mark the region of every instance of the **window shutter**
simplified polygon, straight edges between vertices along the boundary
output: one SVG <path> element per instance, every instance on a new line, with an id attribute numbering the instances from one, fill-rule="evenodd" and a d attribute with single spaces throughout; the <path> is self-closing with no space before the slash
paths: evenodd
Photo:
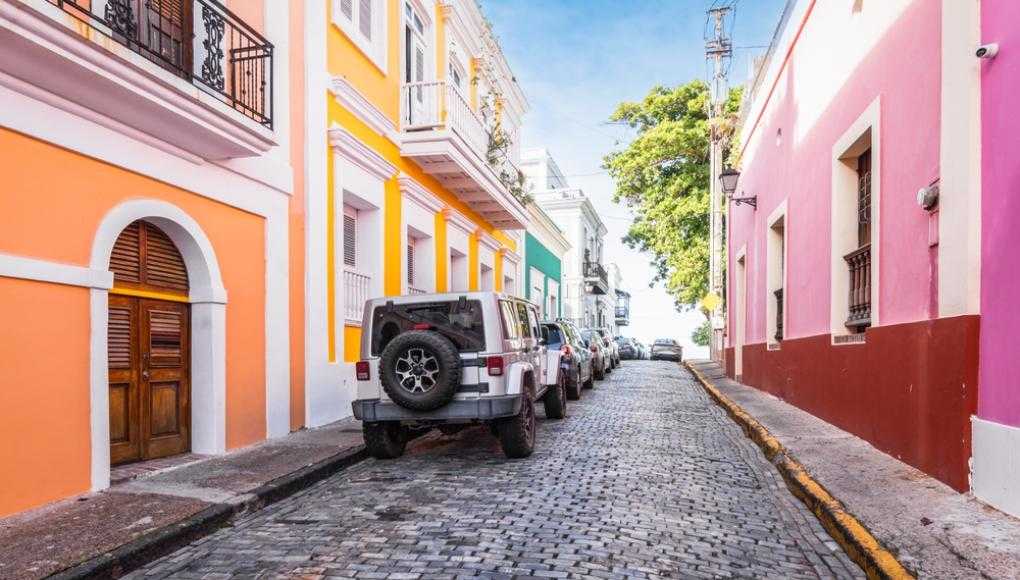
<path id="1" fill-rule="evenodd" d="M 349 20 L 353 20 L 353 0 L 340 0 L 340 8 L 343 15 Z"/>
<path id="2" fill-rule="evenodd" d="M 149 365 L 154 368 L 165 367 L 179 367 L 183 362 L 181 357 L 182 351 L 182 328 L 181 313 L 173 311 L 151 310 L 149 314 L 149 338 L 150 356 Z"/>
<path id="3" fill-rule="evenodd" d="M 110 259 L 110 269 L 114 274 L 114 282 L 141 283 L 140 235 L 141 223 L 136 221 L 125 228 L 116 240 Z"/>
<path id="4" fill-rule="evenodd" d="M 409 286 L 413 286 L 415 278 L 414 275 L 414 246 L 413 242 L 408 244 L 407 251 L 407 282 Z"/>
<path id="5" fill-rule="evenodd" d="M 345 213 L 343 223 L 344 232 L 343 233 L 344 259 L 344 265 L 352 267 L 356 267 L 356 226 L 357 222 L 356 217 Z"/>
<path id="6" fill-rule="evenodd" d="M 359 0 L 359 11 L 358 16 L 359 28 L 361 32 L 368 40 L 372 40 L 372 0 Z"/>
<path id="7" fill-rule="evenodd" d="M 145 223 L 144 282 L 149 285 L 182 291 L 188 291 L 188 279 L 186 267 L 180 254 L 174 244 L 163 232 L 153 225 Z"/>
<path id="8" fill-rule="evenodd" d="M 112 369 L 126 369 L 131 368 L 131 309 L 123 307 L 110 307 L 108 317 L 108 367 Z"/>

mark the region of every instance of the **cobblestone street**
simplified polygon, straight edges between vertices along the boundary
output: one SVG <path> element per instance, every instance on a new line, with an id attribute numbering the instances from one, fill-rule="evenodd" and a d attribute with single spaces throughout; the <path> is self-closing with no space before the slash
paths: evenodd
<path id="1" fill-rule="evenodd" d="M 729 418 L 706 395 L 684 368 L 665 362 L 629 361 L 577 402 L 572 401 L 565 421 L 540 420 L 537 452 L 527 460 L 507 461 L 487 429 L 471 429 L 449 437 L 434 435 L 417 442 L 402 459 L 387 461 L 368 460 L 131 574 L 131 578 L 330 577 L 382 578 L 525 577 L 813 578 L 863 576 L 803 506 L 789 493 L 775 470 Z"/>

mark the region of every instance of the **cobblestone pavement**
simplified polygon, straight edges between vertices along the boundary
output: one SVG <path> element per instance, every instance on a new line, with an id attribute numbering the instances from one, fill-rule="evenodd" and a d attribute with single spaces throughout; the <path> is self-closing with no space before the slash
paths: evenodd
<path id="1" fill-rule="evenodd" d="M 464 577 L 725 578 L 774 578 L 863 577 L 807 510 L 789 493 L 774 469 L 722 410 L 713 404 L 687 372 L 672 362 L 628 361 L 579 402 L 571 402 L 565 421 L 541 420 L 536 454 L 526 460 L 506 461 L 488 430 L 476 428 L 448 437 L 430 437 L 419 441 L 404 458 L 388 461 L 368 460 L 131 574 L 132 578 L 170 578 L 335 577 L 412 579 Z"/>

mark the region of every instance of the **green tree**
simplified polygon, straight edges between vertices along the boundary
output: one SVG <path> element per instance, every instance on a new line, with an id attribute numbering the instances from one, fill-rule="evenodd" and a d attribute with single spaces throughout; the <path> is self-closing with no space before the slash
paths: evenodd
<path id="1" fill-rule="evenodd" d="M 694 344 L 698 346 L 708 346 L 710 341 L 712 329 L 710 321 L 706 319 L 700 326 L 693 331 L 691 337 Z"/>
<path id="2" fill-rule="evenodd" d="M 627 204 L 636 217 L 623 240 L 628 246 L 650 254 L 656 271 L 654 282 L 662 282 L 674 300 L 678 310 L 686 310 L 697 304 L 708 291 L 709 257 L 709 151 L 711 123 L 708 117 L 709 87 L 702 81 L 693 81 L 673 88 L 656 86 L 639 102 L 622 102 L 609 119 L 624 123 L 637 130 L 636 138 L 625 148 L 604 157 L 603 164 L 616 183 L 615 202 Z M 741 100 L 741 89 L 734 89 L 728 96 L 724 118 L 716 125 L 728 150 Z"/>

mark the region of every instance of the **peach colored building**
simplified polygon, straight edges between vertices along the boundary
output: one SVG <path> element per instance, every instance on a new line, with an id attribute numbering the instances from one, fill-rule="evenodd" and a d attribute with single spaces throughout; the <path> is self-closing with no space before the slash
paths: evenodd
<path id="1" fill-rule="evenodd" d="M 290 53 L 291 38 L 302 38 L 301 3 L 245 1 L 140 2 L 136 0 L 13 0 L 0 3 L 0 316 L 5 321 L 0 336 L 0 434 L 8 443 L 0 447 L 0 516 L 109 485 L 111 465 L 188 452 L 218 454 L 286 433 L 305 422 L 290 402 L 302 399 L 301 335 L 290 336 L 303 295 L 292 296 L 287 273 L 300 270 L 301 239 L 292 237 L 293 220 L 301 217 L 300 153 L 291 119 L 300 119 L 300 75 L 289 74 L 300 53 Z"/>

